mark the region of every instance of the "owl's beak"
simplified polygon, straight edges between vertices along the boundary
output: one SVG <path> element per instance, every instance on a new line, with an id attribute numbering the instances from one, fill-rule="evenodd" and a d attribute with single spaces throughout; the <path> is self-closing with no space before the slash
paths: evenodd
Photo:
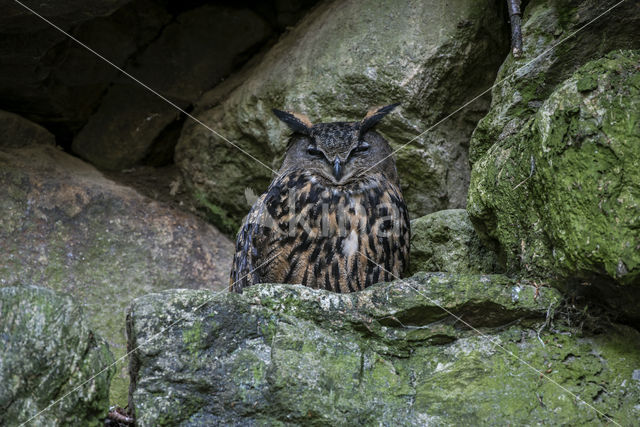
<path id="1" fill-rule="evenodd" d="M 341 161 L 339 157 L 336 157 L 333 163 L 333 172 L 334 176 L 338 182 L 342 177 L 343 173 L 343 169 Z"/>

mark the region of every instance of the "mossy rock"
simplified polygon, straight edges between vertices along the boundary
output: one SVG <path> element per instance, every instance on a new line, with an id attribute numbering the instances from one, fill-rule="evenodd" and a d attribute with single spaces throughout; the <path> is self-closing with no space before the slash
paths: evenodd
<path id="1" fill-rule="evenodd" d="M 493 243 L 504 259 L 509 271 L 559 280 L 558 286 L 576 285 L 578 290 L 593 295 L 627 317 L 640 321 L 640 193 L 640 51 L 616 51 L 601 59 L 587 63 L 553 92 L 536 113 L 519 131 L 491 147 L 474 165 L 467 209 L 476 228 L 488 243 Z"/>
<path id="2" fill-rule="evenodd" d="M 128 316 L 129 347 L 137 349 L 132 358 L 131 369 L 134 386 L 130 397 L 139 425 L 318 425 L 373 424 L 377 425 L 542 424 L 598 424 L 606 421 L 605 414 L 623 425 L 633 424 L 640 414 L 640 388 L 634 374 L 640 367 L 640 334 L 629 327 L 603 324 L 601 335 L 581 333 L 551 320 L 561 301 L 558 290 L 524 285 L 499 275 L 418 274 L 409 279 L 376 285 L 354 294 L 337 294 L 295 285 L 256 285 L 239 294 L 178 290 L 147 295 L 134 301 Z M 452 313 L 477 329 L 471 330 Z"/>
<path id="3" fill-rule="evenodd" d="M 29 286 L 0 288 L 0 403 L 3 425 L 16 425 L 24 423 L 35 426 L 101 425 L 109 407 L 109 386 L 116 367 L 110 366 L 114 360 L 106 342 L 90 329 L 81 309 L 71 296 L 60 294 L 48 289 Z"/>
<path id="4" fill-rule="evenodd" d="M 492 273 L 499 272 L 497 256 L 484 245 L 475 231 L 467 213 L 465 209 L 450 209 L 436 212 L 411 221 L 411 229 L 412 233 L 411 246 L 410 274 L 420 271 L 433 272 L 472 273 Z"/>
<path id="5" fill-rule="evenodd" d="M 523 51 L 519 59 L 509 55 L 502 65 L 492 90 L 491 108 L 488 113 L 478 124 L 471 139 L 469 157 L 472 164 L 480 160 L 494 144 L 499 144 L 520 130 L 559 84 L 571 76 L 579 67 L 592 60 L 598 59 L 615 49 L 640 49 L 640 40 L 636 30 L 640 25 L 640 14 L 634 2 L 619 2 L 615 0 L 531 0 L 525 7 L 523 19 Z"/>

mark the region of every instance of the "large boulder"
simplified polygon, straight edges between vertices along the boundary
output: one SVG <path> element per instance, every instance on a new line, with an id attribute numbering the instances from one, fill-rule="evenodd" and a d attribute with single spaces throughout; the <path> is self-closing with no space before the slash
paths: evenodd
<path id="1" fill-rule="evenodd" d="M 212 5 L 205 5 L 178 15 L 146 49 L 137 55 L 135 60 L 126 67 L 127 72 L 172 102 L 175 107 L 138 83 L 125 76 L 113 83 L 100 103 L 99 107 L 73 141 L 72 148 L 75 153 L 98 167 L 111 170 L 118 170 L 130 167 L 148 155 L 154 142 L 162 136 L 162 132 L 181 116 L 176 106 L 186 110 L 207 90 L 211 88 L 230 73 L 243 57 L 271 34 L 271 29 L 264 20 L 251 10 Z"/>
<path id="2" fill-rule="evenodd" d="M 305 112 L 313 121 L 360 120 L 370 106 L 402 102 L 401 107 L 377 127 L 395 148 L 412 141 L 408 146 L 396 154 L 403 191 L 412 216 L 417 217 L 440 209 L 464 207 L 469 176 L 467 153 L 469 138 L 477 121 L 487 110 L 489 97 L 485 97 L 415 140 L 416 136 L 490 85 L 508 49 L 503 16 L 493 0 L 464 0 L 450 4 L 437 0 L 424 1 L 406 0 L 384 3 L 373 0 L 351 0 L 321 3 L 238 80 L 204 96 L 195 116 L 264 164 L 257 162 L 198 123 L 186 122 L 176 149 L 176 158 L 196 199 L 209 209 L 215 223 L 233 229 L 248 211 L 245 189 L 259 194 L 267 188 L 272 176 L 271 168 L 278 169 L 287 141 L 288 130 L 271 112 L 272 107 Z"/>
<path id="3" fill-rule="evenodd" d="M 0 405 L 3 425 L 17 425 L 30 421 L 27 425 L 46 426 L 83 425 L 99 425 L 109 405 L 109 383 L 116 369 L 112 367 L 113 357 L 103 339 L 90 329 L 81 309 L 72 296 L 59 294 L 49 289 L 27 286 L 0 288 Z"/>
<path id="4" fill-rule="evenodd" d="M 55 130 L 60 135 L 67 139 L 84 124 L 119 71 L 26 9 L 12 1 L 3 2 L 0 20 L 0 37 L 2 41 L 0 52 L 0 107 L 15 112 Z M 155 38 L 171 17 L 157 2 L 150 0 L 66 0 L 53 2 L 27 1 L 23 2 L 39 14 L 107 58 L 115 65 L 122 67 L 132 55 Z"/>
<path id="5" fill-rule="evenodd" d="M 90 325 L 106 339 L 117 357 L 125 353 L 124 317 L 126 307 L 133 298 L 147 293 L 175 287 L 190 288 L 224 289 L 228 282 L 233 246 L 228 239 L 207 223 L 191 214 L 171 209 L 140 195 L 132 189 L 118 185 L 106 179 L 93 167 L 53 146 L 31 145 L 26 147 L 0 150 L 0 286 L 10 286 L 16 283 L 34 284 L 73 294 L 76 301 L 86 307 Z M 122 399 L 126 399 L 127 369 L 120 371 L 114 382 L 113 398 L 123 406 Z"/>
<path id="6" fill-rule="evenodd" d="M 330 425 L 359 424 L 364 425 L 599 424 L 611 418 L 624 426 L 635 423 L 639 414 L 640 333 L 630 328 L 612 324 L 599 334 L 581 333 L 552 319 L 561 298 L 555 289 L 520 285 L 502 276 L 419 274 L 410 279 L 375 286 L 354 294 L 336 294 L 295 285 L 258 285 L 247 289 L 243 295 L 202 291 L 171 291 L 143 296 L 132 303 L 128 318 L 129 347 L 136 349 L 131 359 L 132 389 L 130 404 L 135 410 L 137 425 Z M 449 313 L 478 329 L 472 330 Z"/>
<path id="7" fill-rule="evenodd" d="M 500 68 L 492 93 L 491 110 L 478 124 L 470 143 L 470 162 L 475 163 L 495 144 L 501 144 L 513 134 L 518 132 L 526 122 L 540 107 L 555 88 L 588 61 L 600 58 L 615 49 L 640 49 L 640 38 L 636 29 L 640 26 L 640 13 L 637 2 L 610 0 L 531 0 L 526 7 L 523 18 L 523 53 L 516 59 L 510 54 Z"/>
<path id="8" fill-rule="evenodd" d="M 410 272 L 414 273 L 419 271 L 434 272 L 473 273 L 489 273 L 500 272 L 496 254 L 484 245 L 474 229 L 466 210 L 462 209 L 451 209 L 436 212 L 411 221 L 411 249 Z"/>
<path id="9" fill-rule="evenodd" d="M 477 229 L 502 255 L 510 271 L 562 280 L 559 285 L 577 285 L 580 291 L 591 293 L 624 315 L 640 322 L 640 51 L 616 51 L 602 59 L 587 63 L 556 89 L 540 107 L 537 113 L 516 132 L 495 144 L 474 164 L 469 195 L 468 211 Z"/>

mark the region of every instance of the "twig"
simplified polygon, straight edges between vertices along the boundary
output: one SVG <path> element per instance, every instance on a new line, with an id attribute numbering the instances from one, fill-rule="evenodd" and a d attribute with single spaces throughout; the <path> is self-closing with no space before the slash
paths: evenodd
<path id="1" fill-rule="evenodd" d="M 521 10 L 520 8 L 521 0 L 507 0 L 508 7 L 509 11 L 509 16 L 511 27 L 511 37 L 512 53 L 515 58 L 520 58 L 522 51 L 522 40 L 521 17 Z"/>

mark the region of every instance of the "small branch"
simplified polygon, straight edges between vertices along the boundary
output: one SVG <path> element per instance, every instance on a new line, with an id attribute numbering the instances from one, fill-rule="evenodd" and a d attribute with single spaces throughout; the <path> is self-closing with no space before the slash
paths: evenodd
<path id="1" fill-rule="evenodd" d="M 515 58 L 520 58 L 522 51 L 522 40 L 521 17 L 521 10 L 520 8 L 521 0 L 507 0 L 508 7 L 509 11 L 509 16 L 511 27 L 511 39 L 512 53 Z"/>
<path id="2" fill-rule="evenodd" d="M 129 425 L 134 424 L 135 421 L 133 417 L 129 416 L 129 414 L 123 409 L 119 407 L 111 407 L 108 413 L 107 418 L 117 423 L 122 424 Z"/>

